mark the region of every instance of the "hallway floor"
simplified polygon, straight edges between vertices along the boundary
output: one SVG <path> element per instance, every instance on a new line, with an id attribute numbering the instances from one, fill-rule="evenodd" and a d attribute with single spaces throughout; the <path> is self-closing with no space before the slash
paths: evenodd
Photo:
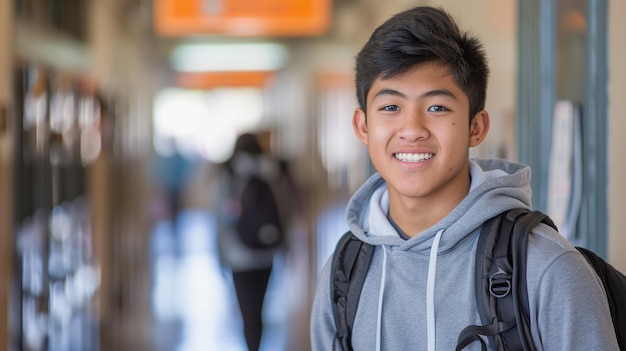
<path id="1" fill-rule="evenodd" d="M 155 326 L 152 332 L 155 351 L 204 351 L 209 350 L 232 351 L 246 351 L 242 328 L 242 322 L 233 287 L 230 272 L 220 266 L 215 243 L 215 224 L 208 212 L 191 210 L 181 213 L 178 234 L 174 233 L 172 224 L 168 221 L 157 223 L 152 234 L 151 244 L 153 284 L 151 291 L 151 303 Z M 269 284 L 264 310 L 265 331 L 260 351 L 277 351 L 286 350 L 288 309 L 280 304 L 288 300 L 285 295 L 286 274 L 284 259 L 280 256 L 275 263 L 275 269 Z"/>

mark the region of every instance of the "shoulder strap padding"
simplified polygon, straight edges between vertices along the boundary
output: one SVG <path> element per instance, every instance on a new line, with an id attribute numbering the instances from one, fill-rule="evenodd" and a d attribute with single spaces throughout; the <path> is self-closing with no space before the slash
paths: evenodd
<path id="1" fill-rule="evenodd" d="M 343 350 L 351 350 L 351 342 L 350 338 L 363 284 L 373 255 L 374 246 L 365 243 L 354 236 L 351 232 L 347 232 L 342 236 L 337 244 L 332 260 L 331 267 L 331 280 L 330 278 L 333 309 L 337 332 L 336 337 Z"/>

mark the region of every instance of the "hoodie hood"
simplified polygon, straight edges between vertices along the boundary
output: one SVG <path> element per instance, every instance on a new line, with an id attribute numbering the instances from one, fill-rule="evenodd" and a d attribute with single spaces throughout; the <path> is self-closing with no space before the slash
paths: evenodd
<path id="1" fill-rule="evenodd" d="M 487 220 L 506 210 L 520 207 L 531 208 L 530 167 L 504 160 L 494 160 L 471 159 L 469 167 L 471 179 L 470 191 L 457 207 L 438 223 L 408 240 L 402 239 L 388 219 L 389 201 L 386 183 L 378 173 L 369 178 L 354 195 L 349 202 L 346 213 L 346 218 L 349 229 L 361 240 L 373 245 L 399 246 L 400 250 L 424 250 L 429 251 L 434 237 L 441 229 L 445 230 L 445 234 L 441 239 L 439 251 L 444 252 L 451 249 L 466 236 L 470 234 Z"/>
<path id="2" fill-rule="evenodd" d="M 398 280 L 398 274 L 388 270 L 390 266 L 403 267 L 412 271 L 411 276 L 419 275 L 418 269 L 403 252 L 411 255 L 426 256 L 427 264 L 421 265 L 422 275 L 426 276 L 424 309 L 426 320 L 425 334 L 429 351 L 434 351 L 438 348 L 437 341 L 437 295 L 446 289 L 438 288 L 439 285 L 446 286 L 464 280 L 470 284 L 472 274 L 466 274 L 455 277 L 449 272 L 459 272 L 458 259 L 455 268 L 445 261 L 443 271 L 447 273 L 440 282 L 437 266 L 440 256 L 453 251 L 469 238 L 485 221 L 506 210 L 521 207 L 530 207 L 530 168 L 502 160 L 470 160 L 469 170 L 471 178 L 470 189 L 466 197 L 442 220 L 430 228 L 406 240 L 401 237 L 388 219 L 389 201 L 386 183 L 378 173 L 371 177 L 355 194 L 348 205 L 346 213 L 349 228 L 360 240 L 381 247 L 382 257 L 376 300 L 376 318 L 375 343 L 377 351 L 383 349 L 383 310 L 389 308 L 393 311 L 400 307 L 392 307 L 385 304 L 388 287 L 398 286 L 403 279 Z M 418 290 L 407 288 L 398 289 L 413 294 Z M 460 251 L 468 249 L 466 244 Z M 467 257 L 462 252 L 459 257 Z"/>

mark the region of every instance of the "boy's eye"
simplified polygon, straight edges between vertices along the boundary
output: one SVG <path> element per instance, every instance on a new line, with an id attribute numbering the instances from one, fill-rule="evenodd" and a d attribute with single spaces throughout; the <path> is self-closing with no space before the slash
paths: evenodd
<path id="1" fill-rule="evenodd" d="M 381 108 L 381 111 L 398 111 L 399 109 L 400 108 L 396 105 L 388 105 Z"/>
<path id="2" fill-rule="evenodd" d="M 447 111 L 449 110 L 445 107 L 440 105 L 433 105 L 435 106 L 430 106 L 428 109 L 429 112 L 442 112 Z"/>

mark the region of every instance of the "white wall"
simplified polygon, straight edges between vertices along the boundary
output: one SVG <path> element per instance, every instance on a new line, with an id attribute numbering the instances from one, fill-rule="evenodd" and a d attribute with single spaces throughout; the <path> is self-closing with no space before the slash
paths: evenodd
<path id="1" fill-rule="evenodd" d="M 609 159 L 609 183 L 608 187 L 609 207 L 608 217 L 609 221 L 608 254 L 610 263 L 626 273 L 626 157 L 626 139 L 622 135 L 626 130 L 626 101 L 623 97 L 626 92 L 626 67 L 623 62 L 626 55 L 626 42 L 623 37 L 626 32 L 626 22 L 624 18 L 626 11 L 626 3 L 622 0 L 610 0 L 609 5 L 609 83 L 609 119 L 608 123 Z"/>

